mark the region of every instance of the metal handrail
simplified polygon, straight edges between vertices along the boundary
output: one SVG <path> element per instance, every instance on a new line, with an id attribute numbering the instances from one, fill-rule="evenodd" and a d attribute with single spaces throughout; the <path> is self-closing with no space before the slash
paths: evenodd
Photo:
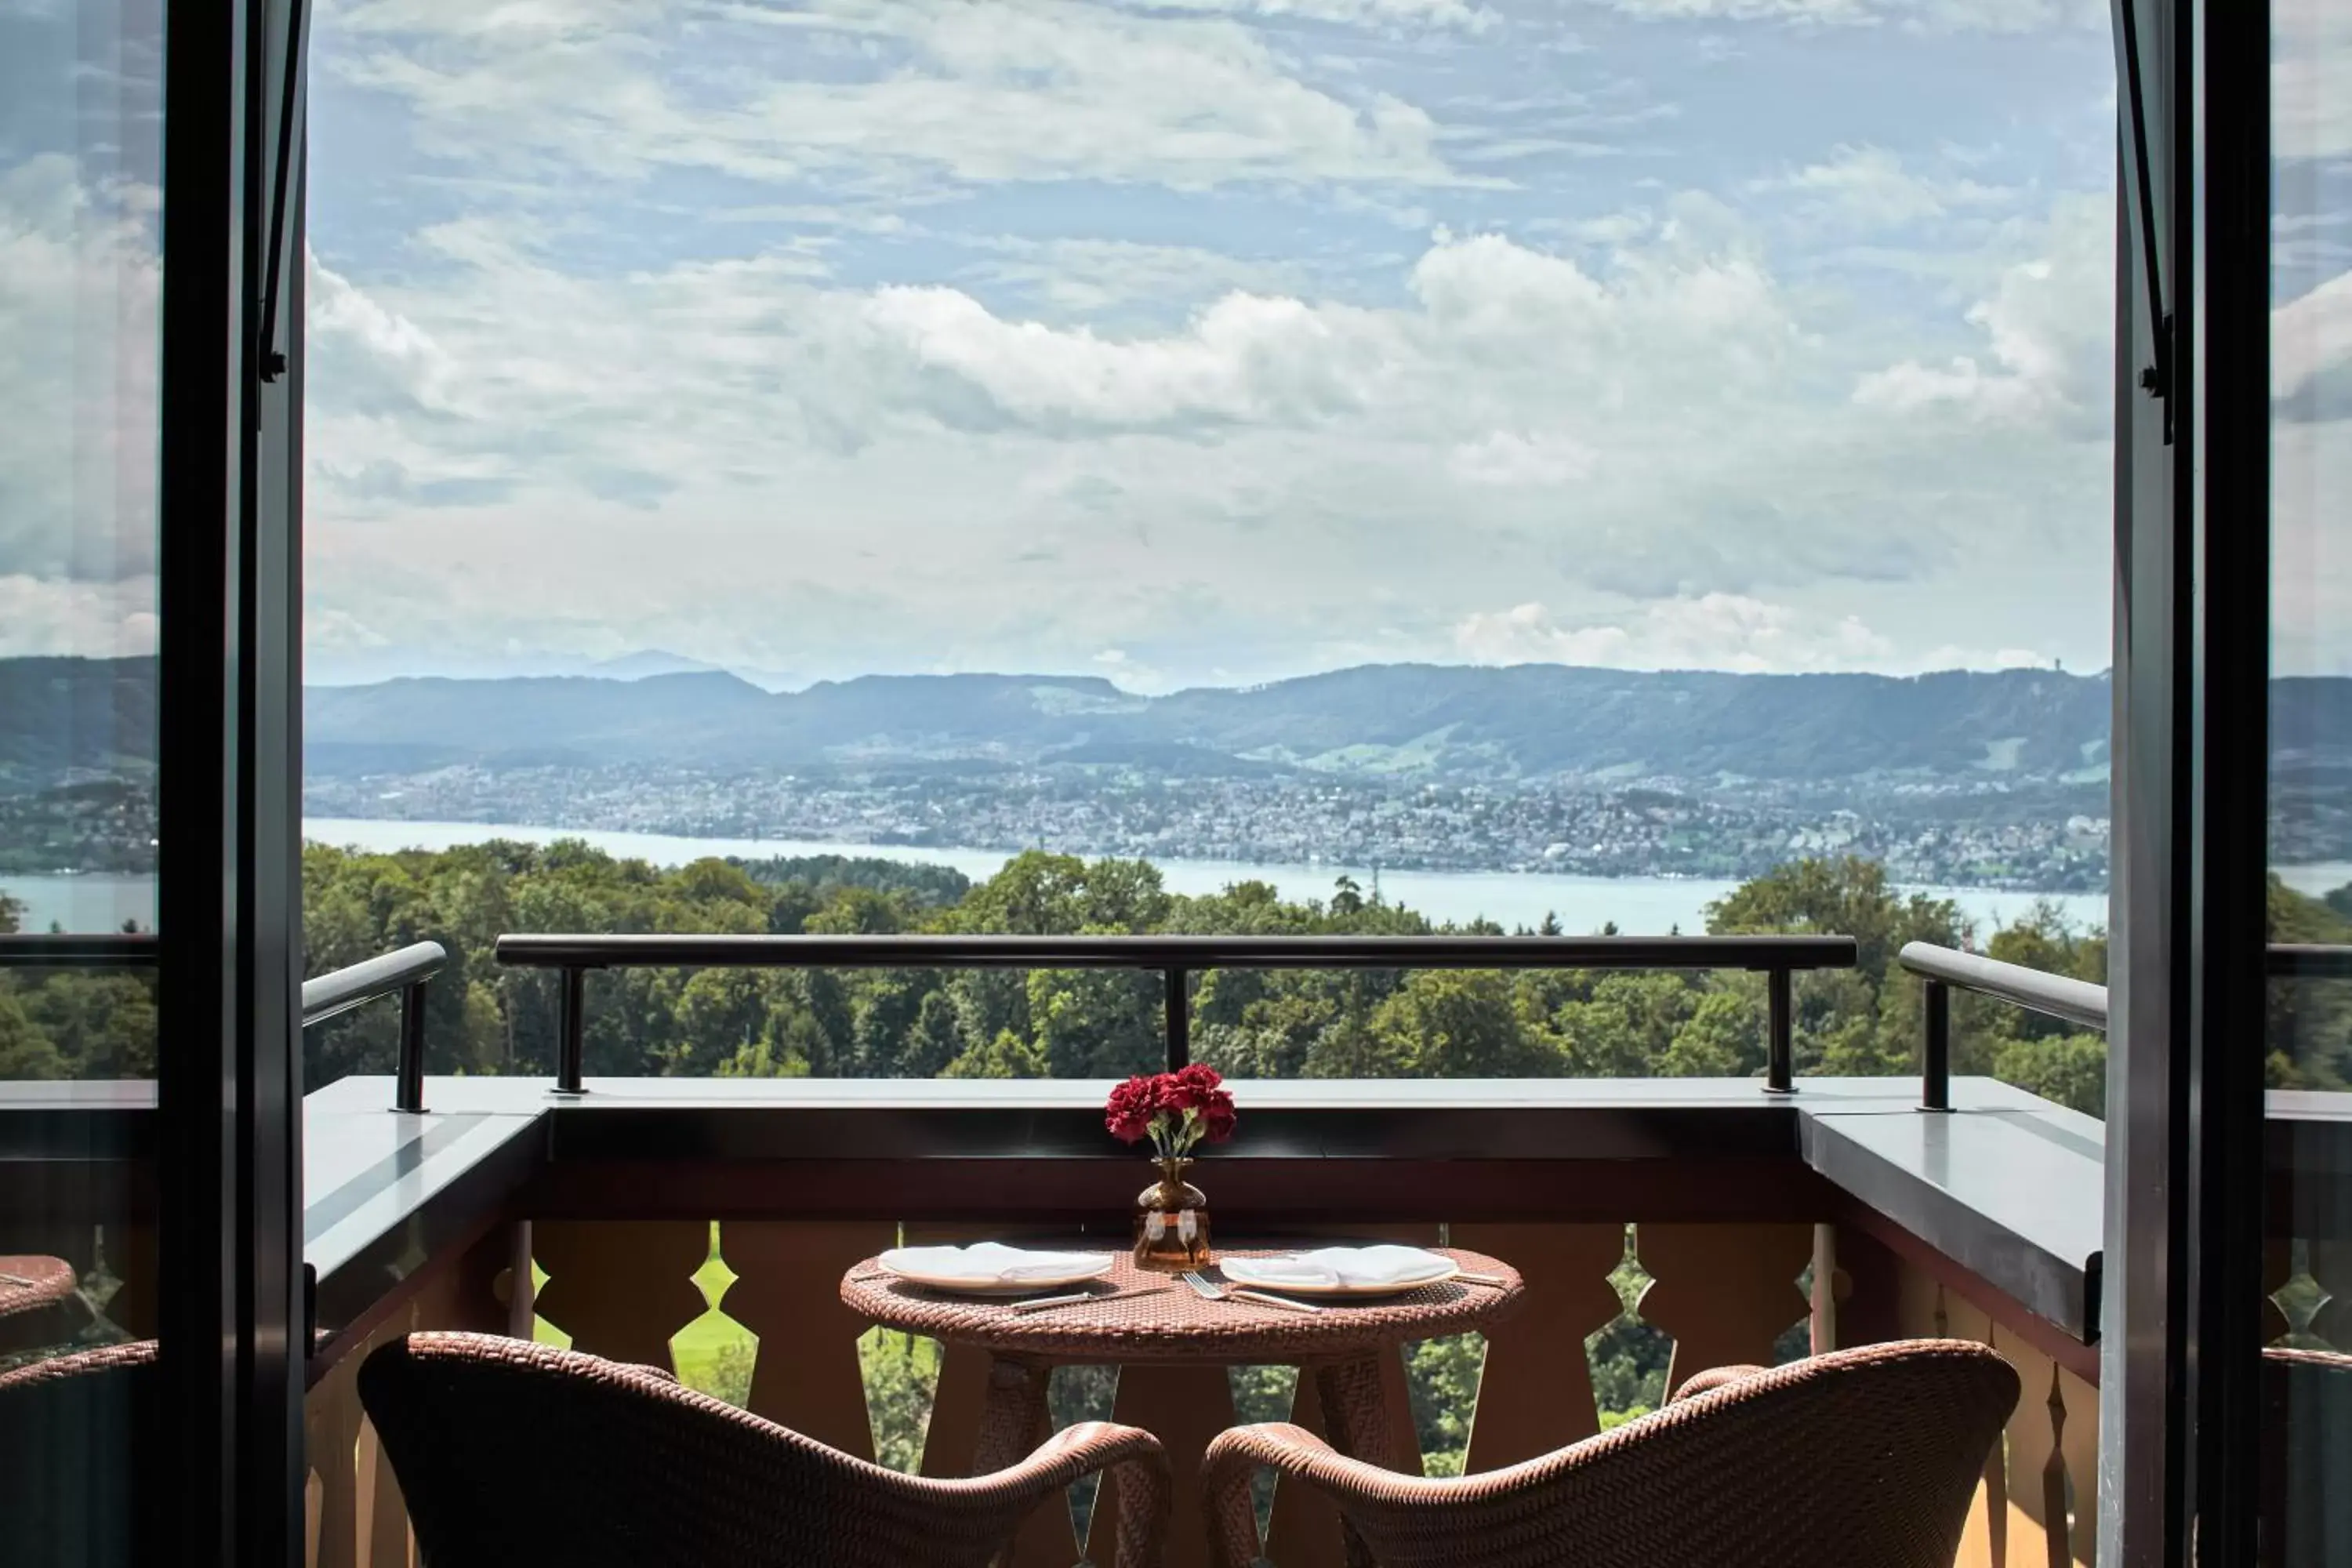
<path id="1" fill-rule="evenodd" d="M 438 942 L 422 942 L 303 982 L 301 992 L 301 1026 L 306 1028 L 395 992 L 403 997 L 400 1039 L 395 1075 L 395 1110 L 422 1112 L 426 983 L 446 964 L 446 952 Z M 11 933 L 0 934 L 0 968 L 24 967 L 125 968 L 152 966 L 159 962 L 158 940 L 153 932 L 71 933 Z"/>
<path id="2" fill-rule="evenodd" d="M 1949 1111 L 1950 991 L 1955 988 L 1974 992 L 2067 1022 L 2104 1031 L 2108 1022 L 2108 994 L 2105 986 L 1925 942 L 1911 942 L 1903 947 L 1897 958 L 1903 968 L 1924 978 L 1923 1110 Z"/>
<path id="3" fill-rule="evenodd" d="M 446 952 L 438 942 L 422 942 L 305 981 L 301 989 L 301 1023 L 305 1028 L 396 992 L 402 998 L 401 1027 L 395 1070 L 394 1110 L 422 1114 L 426 992 L 428 982 L 446 963 Z"/>
<path id="4" fill-rule="evenodd" d="M 583 1093 L 585 978 L 589 971 L 627 967 L 1123 969 L 1164 974 L 1164 1063 L 1172 1069 L 1190 1061 L 1188 976 L 1208 969 L 1740 969 L 1766 974 L 1769 1004 L 1767 1093 L 1793 1093 L 1793 972 L 1856 966 L 1859 950 L 1853 937 L 1756 935 L 1672 937 L 1209 935 L 863 935 L 508 934 L 499 938 L 494 952 L 501 963 L 556 970 L 562 977 L 556 1091 L 569 1095 Z"/>
<path id="5" fill-rule="evenodd" d="M 368 1002 L 431 979 L 446 963 L 446 950 L 437 942 L 421 942 L 305 981 L 301 989 L 302 1022 L 307 1028 Z"/>
<path id="6" fill-rule="evenodd" d="M 2266 956 L 2266 974 L 2273 978 L 2326 979 L 2352 978 L 2352 945 L 2294 943 L 2273 943 L 2269 946 Z"/>

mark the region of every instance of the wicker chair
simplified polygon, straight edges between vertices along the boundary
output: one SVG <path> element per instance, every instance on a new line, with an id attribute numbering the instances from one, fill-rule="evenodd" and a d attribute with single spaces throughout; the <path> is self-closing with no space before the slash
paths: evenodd
<path id="1" fill-rule="evenodd" d="M 109 1568 L 169 1559 L 142 1534 L 154 1521 L 152 1490 L 166 1471 L 154 1440 L 156 1341 L 145 1341 L 51 1356 L 0 1373 L 0 1561 L 14 1568 Z"/>
<path id="2" fill-rule="evenodd" d="M 1054 1436 L 1018 1465 L 971 1479 L 917 1479 L 875 1466 L 680 1385 L 662 1373 L 512 1339 L 461 1333 L 416 1333 L 377 1349 L 360 1368 L 357 1389 L 394 1467 L 428 1568 L 510 1568 L 517 1563 L 562 1563 L 568 1568 L 981 1568 L 1008 1543 L 1024 1519 L 1081 1476 L 1108 1470 L 1116 1481 L 1118 1568 L 1149 1568 L 1159 1562 L 1170 1492 L 1168 1461 L 1150 1433 L 1103 1423 L 1079 1423 Z"/>
<path id="3" fill-rule="evenodd" d="M 1312 1433 L 1281 1423 L 1229 1429 L 1209 1447 L 1201 1479 L 1218 1568 L 1246 1568 L 1259 1552 L 1249 1481 L 1260 1464 L 1330 1497 L 1353 1531 L 1349 1556 L 1391 1568 L 1534 1568 L 1618 1564 L 1659 1568 L 1949 1568 L 1988 1454 L 2020 1394 L 2017 1374 L 1990 1349 L 1961 1341 L 1893 1343 L 1827 1354 L 1773 1370 L 1726 1369 L 1656 1413 L 1559 1451 L 1500 1470 L 1445 1480 L 1401 1475 L 1340 1457 Z"/>

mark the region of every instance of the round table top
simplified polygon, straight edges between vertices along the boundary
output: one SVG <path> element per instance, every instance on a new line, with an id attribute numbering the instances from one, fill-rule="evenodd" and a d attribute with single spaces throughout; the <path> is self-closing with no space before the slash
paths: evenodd
<path id="1" fill-rule="evenodd" d="M 70 1263 L 54 1257 L 0 1255 L 0 1316 L 14 1315 L 65 1300 L 74 1292 L 77 1279 Z"/>
<path id="2" fill-rule="evenodd" d="M 1175 1275 L 1140 1270 L 1126 1250 L 1117 1252 L 1110 1275 L 1086 1287 L 1041 1291 L 1040 1298 L 1087 1289 L 1092 1300 L 1026 1312 L 1014 1310 L 1021 1299 L 959 1296 L 903 1281 L 869 1258 L 847 1270 L 839 1290 L 844 1305 L 877 1324 L 1008 1355 L 1109 1363 L 1200 1361 L 1224 1363 L 1337 1361 L 1394 1343 L 1446 1336 L 1482 1328 L 1515 1310 L 1524 1290 L 1519 1274 L 1507 1265 L 1479 1253 L 1451 1247 L 1430 1249 L 1454 1258 L 1465 1271 L 1499 1278 L 1501 1286 L 1449 1281 L 1381 1297 L 1316 1300 L 1322 1311 L 1302 1312 L 1247 1301 L 1205 1300 Z M 1299 1247 L 1219 1247 L 1217 1256 L 1278 1256 Z M 1212 1282 L 1225 1283 L 1220 1268 L 1203 1270 Z M 1107 1250 L 1097 1242 L 1075 1244 L 1079 1250 Z"/>

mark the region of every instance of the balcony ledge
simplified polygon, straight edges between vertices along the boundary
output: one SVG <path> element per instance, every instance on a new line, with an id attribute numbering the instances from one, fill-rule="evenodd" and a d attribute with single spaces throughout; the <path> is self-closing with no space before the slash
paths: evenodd
<path id="1" fill-rule="evenodd" d="M 1754 1079 L 1242 1081 L 1243 1131 L 1203 1173 L 1223 1224 L 1390 1218 L 1745 1219 L 1856 1223 L 1962 1289 L 1987 1285 L 2040 1320 L 2036 1336 L 2079 1366 L 2096 1337 L 2104 1193 L 2102 1125 L 1989 1079 L 1955 1079 L 1951 1113 L 1918 1111 L 1913 1079 L 1822 1079 L 1769 1097 Z M 1123 1225 L 1139 1160 L 1101 1129 L 1105 1081 L 592 1079 L 578 1097 L 522 1079 L 430 1079 L 423 1114 L 393 1113 L 390 1078 L 347 1078 L 306 1100 L 305 1256 L 317 1277 L 318 1322 L 339 1334 L 377 1321 L 434 1260 L 513 1217 L 996 1217 L 1006 1223 Z"/>

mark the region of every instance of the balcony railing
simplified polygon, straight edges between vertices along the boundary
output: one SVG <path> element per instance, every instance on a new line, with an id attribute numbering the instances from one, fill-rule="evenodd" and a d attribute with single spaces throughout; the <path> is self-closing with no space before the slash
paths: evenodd
<path id="1" fill-rule="evenodd" d="M 2105 986 L 1923 942 L 1911 942 L 1902 948 L 1898 961 L 1905 969 L 1923 978 L 1923 1110 L 1951 1110 L 1949 1095 L 1951 1025 L 1950 1000 L 1954 989 L 1974 992 L 2029 1010 L 2104 1033 L 2109 1016 Z"/>
<path id="2" fill-rule="evenodd" d="M 1740 970 L 1765 973 L 1768 991 L 1767 1092 L 1788 1093 L 1793 1088 L 1792 974 L 1800 971 L 1854 967 L 1858 944 L 1845 936 L 1618 937 L 1080 935 L 527 935 L 500 936 L 495 954 L 502 963 L 554 970 L 561 974 L 557 1091 L 581 1093 L 588 972 L 626 967 L 1115 969 L 1164 975 L 1162 1066 L 1171 1070 L 1190 1061 L 1189 976 L 1212 969 L 1417 969 Z"/>

